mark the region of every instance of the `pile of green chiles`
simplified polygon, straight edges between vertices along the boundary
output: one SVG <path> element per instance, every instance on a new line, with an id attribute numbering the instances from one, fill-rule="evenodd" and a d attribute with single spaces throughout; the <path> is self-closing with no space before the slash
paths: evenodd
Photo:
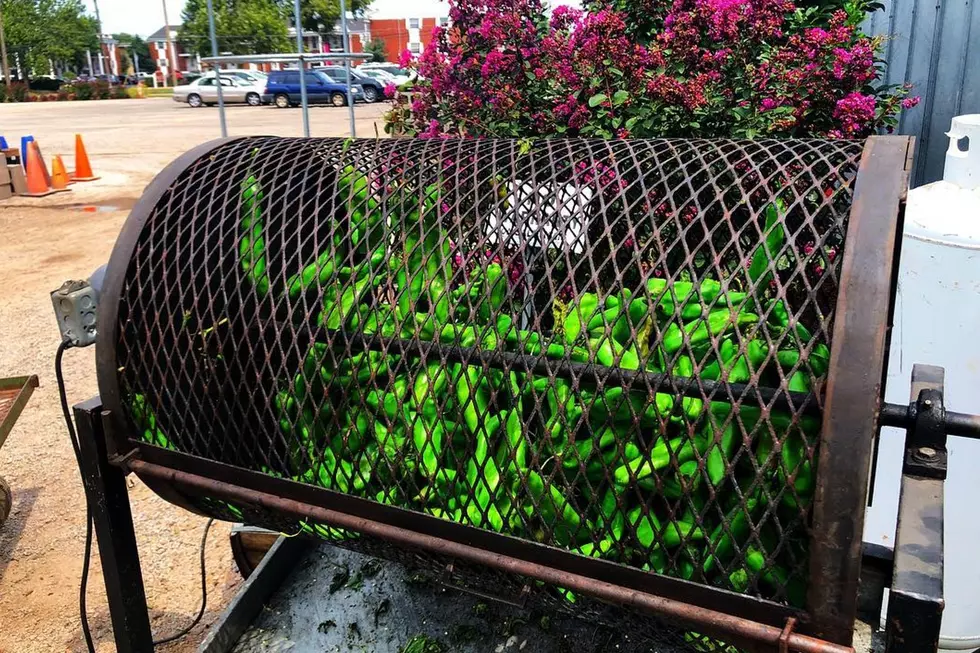
<path id="1" fill-rule="evenodd" d="M 346 355 L 329 340 L 332 331 L 514 353 L 682 377 L 770 386 L 808 393 L 812 378 L 825 374 L 830 352 L 776 300 L 760 302 L 735 288 L 768 285 L 775 256 L 785 241 L 778 202 L 768 209 L 764 237 L 742 279 L 705 279 L 695 282 L 649 279 L 642 288 L 579 294 L 568 301 L 555 300 L 552 334 L 518 328 L 521 307 L 502 264 L 486 259 L 468 271 L 454 266 L 450 242 L 436 220 L 437 187 L 404 194 L 381 210 L 364 177 L 347 168 L 339 174 L 338 196 L 346 200 L 348 222 L 335 224 L 329 249 L 283 284 L 272 282 L 267 271 L 261 183 L 253 174 L 242 182 L 240 265 L 259 296 L 314 297 L 321 309 L 316 321 L 326 339 L 312 345 L 293 377 L 282 378 L 275 403 L 282 434 L 289 444 L 290 478 L 335 490 L 670 575 L 803 604 L 806 587 L 800 572 L 806 556 L 805 510 L 814 489 L 813 447 L 819 420 L 729 404 L 720 393 L 703 399 L 670 394 L 668 388 L 576 387 L 568 380 L 462 363 L 441 363 L 437 349 L 429 359 L 371 350 Z M 307 528 L 331 539 L 352 535 L 311 525 Z M 420 225 L 392 240 L 392 225 Z M 146 437 L 159 445 L 162 435 L 153 427 Z M 766 342 L 781 342 L 778 352 Z"/>

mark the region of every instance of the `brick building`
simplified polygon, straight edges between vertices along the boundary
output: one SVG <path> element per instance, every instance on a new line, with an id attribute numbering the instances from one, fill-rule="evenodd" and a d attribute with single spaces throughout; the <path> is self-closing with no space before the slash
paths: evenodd
<path id="1" fill-rule="evenodd" d="M 420 17 L 402 18 L 371 18 L 370 23 L 370 35 L 372 40 L 380 39 L 384 42 L 387 61 L 397 62 L 402 52 L 408 50 L 414 55 L 419 55 L 431 40 L 433 30 L 437 25 L 448 26 L 448 17 Z"/>
<path id="2" fill-rule="evenodd" d="M 157 65 L 157 78 L 169 80 L 171 75 L 171 68 L 174 67 L 179 73 L 190 72 L 201 72 L 200 58 L 193 54 L 186 52 L 178 41 L 180 25 L 169 25 L 161 28 L 146 38 L 151 57 Z M 167 32 L 169 28 L 173 47 L 172 51 L 168 53 L 167 42 Z"/>

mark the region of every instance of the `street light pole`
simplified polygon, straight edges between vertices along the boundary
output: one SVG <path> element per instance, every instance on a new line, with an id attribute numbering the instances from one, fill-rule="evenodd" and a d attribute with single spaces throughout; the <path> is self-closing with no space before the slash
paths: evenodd
<path id="1" fill-rule="evenodd" d="M 304 50 L 302 21 L 301 14 L 300 0 L 295 0 L 294 5 L 294 20 L 296 32 L 297 48 L 297 52 L 299 56 L 298 66 L 301 95 L 302 116 L 304 135 L 308 139 L 310 136 L 310 128 L 308 108 L 308 99 L 305 75 L 305 70 L 306 64 L 303 58 Z"/>
<path id="2" fill-rule="evenodd" d="M 2 56 L 2 69 L 4 77 L 4 81 L 8 86 L 11 82 L 10 77 L 10 71 L 8 61 L 3 23 L 2 0 L 0 0 L 0 56 Z"/>
<path id="3" fill-rule="evenodd" d="M 102 24 L 101 22 L 98 4 L 98 0 L 93 0 L 94 10 L 96 15 L 98 46 L 98 57 L 100 74 L 105 76 L 105 71 L 102 47 Z"/>
<path id="4" fill-rule="evenodd" d="M 228 136 L 223 95 L 221 69 L 220 64 L 215 64 L 215 83 L 217 91 L 219 110 L 221 134 L 223 139 Z M 212 0 L 207 0 L 207 7 L 209 22 L 209 30 L 213 56 L 218 57 L 218 47 L 213 6 Z"/>
<path id="5" fill-rule="evenodd" d="M 167 58 L 171 73 L 172 87 L 178 87 L 177 72 L 177 58 L 171 34 L 167 9 L 166 0 L 162 0 L 165 26 L 164 26 L 168 51 Z"/>
<path id="6" fill-rule="evenodd" d="M 350 65 L 350 59 L 345 59 L 345 64 L 346 80 L 348 95 L 348 105 L 350 132 L 352 138 L 356 137 L 355 119 L 354 112 L 354 101 Z M 346 15 L 346 8 L 344 0 L 340 0 L 340 5 L 343 45 L 344 52 L 350 55 L 350 41 Z"/>

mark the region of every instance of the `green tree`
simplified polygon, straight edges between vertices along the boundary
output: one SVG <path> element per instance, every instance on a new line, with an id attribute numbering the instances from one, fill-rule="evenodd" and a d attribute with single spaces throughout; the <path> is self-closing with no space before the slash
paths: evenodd
<path id="1" fill-rule="evenodd" d="M 214 5 L 216 35 L 220 51 L 241 54 L 273 53 L 287 51 L 290 47 L 286 17 L 282 4 L 276 0 L 215 0 Z M 179 41 L 190 51 L 205 56 L 211 55 L 207 9 L 205 0 L 188 0 L 182 14 L 183 25 L 179 33 Z"/>
<path id="2" fill-rule="evenodd" d="M 36 76 L 48 73 L 51 62 L 57 67 L 78 65 L 85 60 L 85 50 L 97 53 L 99 47 L 95 19 L 85 13 L 85 7 L 81 0 L 3 0 L 4 29 L 11 66 L 16 55 L 19 55 L 22 64 L 30 75 Z"/>
<path id="3" fill-rule="evenodd" d="M 149 46 L 145 40 L 137 35 L 125 33 L 117 33 L 112 35 L 118 42 L 126 47 L 127 54 L 134 63 L 137 56 L 139 60 L 139 72 L 153 73 L 156 69 L 156 64 L 151 57 Z"/>
<path id="4" fill-rule="evenodd" d="M 364 44 L 364 52 L 372 55 L 372 62 L 386 62 L 386 46 L 384 40 L 379 38 L 376 38 Z"/>
<path id="5" fill-rule="evenodd" d="M 130 72 L 133 67 L 133 61 L 127 50 L 124 48 L 119 48 L 119 74 L 123 76 L 131 74 Z"/>
<path id="6" fill-rule="evenodd" d="M 340 5 L 339 0 L 304 0 L 301 4 L 301 18 L 304 30 L 311 30 L 319 32 L 329 32 L 340 19 Z M 356 15 L 360 15 L 370 5 L 372 0 L 346 0 L 345 4 L 348 11 Z M 278 0 L 291 19 L 293 15 L 293 0 Z"/>

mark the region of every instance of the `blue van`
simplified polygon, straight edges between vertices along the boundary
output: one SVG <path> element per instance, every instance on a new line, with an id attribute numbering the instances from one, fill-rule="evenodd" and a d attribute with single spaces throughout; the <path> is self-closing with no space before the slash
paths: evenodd
<path id="1" fill-rule="evenodd" d="M 298 69 L 274 71 L 269 73 L 263 98 L 264 103 L 272 103 L 281 109 L 301 104 L 301 89 Z M 348 94 L 346 85 L 335 80 L 323 72 L 307 70 L 305 76 L 309 104 L 328 103 L 340 107 L 348 103 Z M 363 90 L 360 85 L 354 83 L 350 94 L 355 102 L 364 100 Z"/>

